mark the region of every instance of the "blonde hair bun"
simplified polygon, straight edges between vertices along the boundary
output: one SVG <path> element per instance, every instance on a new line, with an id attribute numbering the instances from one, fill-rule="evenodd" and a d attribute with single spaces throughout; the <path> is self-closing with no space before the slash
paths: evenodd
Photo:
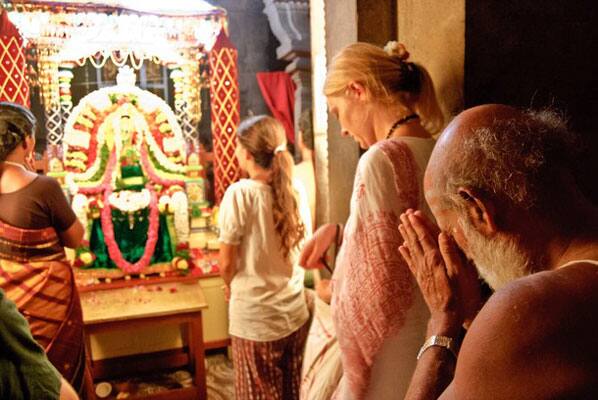
<path id="1" fill-rule="evenodd" d="M 330 63 L 324 84 L 324 93 L 327 97 L 345 95 L 348 85 L 352 82 L 358 82 L 363 85 L 376 101 L 387 104 L 398 102 L 418 114 L 424 127 L 432 133 L 439 131 L 443 125 L 444 117 L 436 99 L 433 83 L 426 69 L 421 65 L 408 61 L 409 54 L 403 44 L 394 41 L 389 43 L 383 48 L 372 44 L 360 42 L 348 45 L 339 52 Z"/>
<path id="2" fill-rule="evenodd" d="M 389 41 L 384 47 L 385 52 L 392 57 L 396 57 L 402 61 L 407 61 L 410 55 L 406 48 L 403 44 L 396 41 Z"/>

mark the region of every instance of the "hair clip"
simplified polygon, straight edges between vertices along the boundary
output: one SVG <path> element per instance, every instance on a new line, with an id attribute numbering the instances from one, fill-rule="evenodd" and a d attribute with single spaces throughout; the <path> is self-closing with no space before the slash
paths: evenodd
<path id="1" fill-rule="evenodd" d="M 280 152 L 284 152 L 286 149 L 286 143 L 283 142 L 274 149 L 273 153 L 276 154 Z"/>
<path id="2" fill-rule="evenodd" d="M 410 55 L 405 46 L 397 41 L 389 41 L 384 47 L 384 51 L 390 56 L 397 56 L 400 60 L 404 62 L 408 59 Z"/>

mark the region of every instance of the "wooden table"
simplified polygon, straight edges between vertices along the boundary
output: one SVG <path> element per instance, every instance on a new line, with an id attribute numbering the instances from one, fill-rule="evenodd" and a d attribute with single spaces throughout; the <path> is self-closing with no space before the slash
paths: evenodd
<path id="1" fill-rule="evenodd" d="M 199 283 L 195 281 L 190 283 L 171 283 L 122 288 L 110 290 L 80 292 L 85 327 L 87 348 L 91 359 L 90 335 L 102 332 L 147 327 L 158 329 L 164 324 L 187 324 L 188 352 L 165 352 L 145 354 L 138 357 L 126 357 L 92 362 L 92 373 L 95 378 L 124 374 L 131 371 L 137 374 L 170 367 L 174 368 L 189 364 L 194 372 L 194 386 L 153 395 L 151 399 L 206 399 L 206 385 L 202 323 L 202 310 L 208 307 Z"/>

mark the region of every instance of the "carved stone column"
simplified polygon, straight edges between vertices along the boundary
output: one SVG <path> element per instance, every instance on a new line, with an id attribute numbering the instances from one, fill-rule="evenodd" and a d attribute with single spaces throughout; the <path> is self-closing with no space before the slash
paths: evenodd
<path id="1" fill-rule="evenodd" d="M 303 112 L 311 109 L 311 74 L 310 39 L 309 0 L 264 0 L 264 12 L 268 18 L 271 30 L 279 41 L 280 45 L 276 50 L 277 58 L 290 62 L 286 70 L 291 76 L 296 85 L 294 119 L 295 134 L 297 134 L 299 121 Z"/>
<path id="2" fill-rule="evenodd" d="M 340 128 L 335 118 L 330 116 L 327 111 L 326 99 L 323 95 L 323 86 L 327 71 L 327 67 L 334 56 L 345 46 L 357 40 L 357 0 L 346 0 L 341 2 L 336 0 L 310 0 L 311 17 L 311 41 L 313 76 L 313 95 L 314 113 L 313 122 L 317 195 L 317 213 L 316 220 L 318 225 L 328 222 L 338 222 L 345 223 L 349 213 L 350 199 L 356 166 L 359 158 L 359 149 L 354 140 L 340 136 Z"/>
<path id="3" fill-rule="evenodd" d="M 296 132 L 300 114 L 313 107 L 313 126 L 317 192 L 316 225 L 328 222 L 345 222 L 349 212 L 350 199 L 355 169 L 359 156 L 359 149 L 353 140 L 341 137 L 338 123 L 329 117 L 327 113 L 326 99 L 322 95 L 323 82 L 326 74 L 326 67 L 337 52 L 346 45 L 357 40 L 357 0 L 303 0 L 299 1 L 283 0 L 264 0 L 265 9 L 272 31 L 280 42 L 277 52 L 277 58 L 290 61 L 287 70 L 292 76 L 297 86 L 296 94 L 295 123 Z"/>

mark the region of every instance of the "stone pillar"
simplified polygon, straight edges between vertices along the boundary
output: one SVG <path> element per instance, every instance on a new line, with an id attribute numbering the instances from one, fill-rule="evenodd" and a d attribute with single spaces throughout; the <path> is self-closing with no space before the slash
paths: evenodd
<path id="1" fill-rule="evenodd" d="M 360 155 L 358 145 L 351 139 L 341 137 L 339 123 L 327 113 L 326 100 L 322 93 L 327 66 L 336 53 L 345 46 L 357 40 L 357 11 L 356 0 L 339 1 L 335 0 L 310 0 L 311 22 L 312 78 L 314 121 L 314 139 L 317 193 L 317 208 L 316 221 L 317 225 L 328 222 L 345 222 L 349 213 L 350 199 L 356 166 Z"/>
<path id="2" fill-rule="evenodd" d="M 308 112 L 312 107 L 311 71 L 311 60 L 309 55 L 302 57 L 297 57 L 287 66 L 286 70 L 291 76 L 296 86 L 295 93 L 294 118 L 295 139 L 297 139 L 297 135 L 299 131 L 299 122 L 303 113 L 304 112 Z M 296 152 L 299 152 L 298 148 L 296 148 Z"/>
<path id="3" fill-rule="evenodd" d="M 299 130 L 299 121 L 303 112 L 311 109 L 311 72 L 310 49 L 309 0 L 264 0 L 264 12 L 268 18 L 270 27 L 275 36 L 279 40 L 280 44 L 276 50 L 277 59 L 289 61 L 286 70 L 291 76 L 296 86 L 295 95 L 294 124 L 295 136 Z"/>

